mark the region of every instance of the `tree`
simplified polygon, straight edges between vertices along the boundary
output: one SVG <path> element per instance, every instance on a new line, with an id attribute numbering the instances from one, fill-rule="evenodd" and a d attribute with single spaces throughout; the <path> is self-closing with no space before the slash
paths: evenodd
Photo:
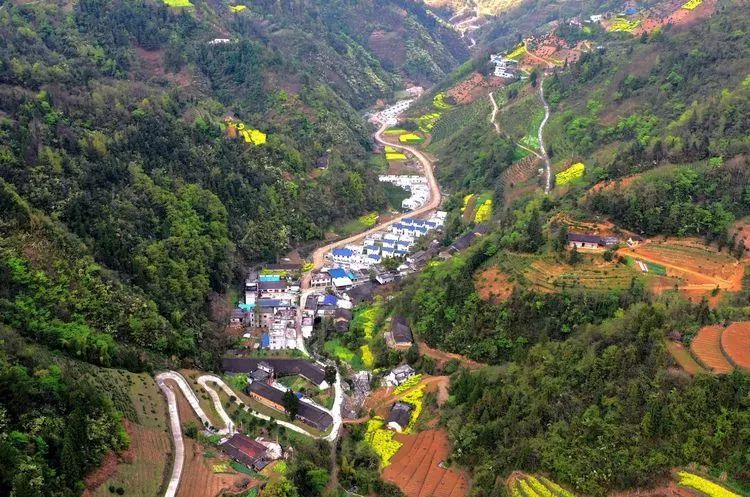
<path id="1" fill-rule="evenodd" d="M 284 477 L 270 483 L 264 488 L 263 493 L 264 497 L 298 497 L 298 492 L 293 483 Z"/>
<path id="2" fill-rule="evenodd" d="M 419 359 L 419 352 L 417 344 L 413 343 L 406 353 L 405 356 L 406 361 L 411 365 L 414 365 Z"/>
<path id="3" fill-rule="evenodd" d="M 563 224 L 559 229 L 553 243 L 554 249 L 555 251 L 560 252 L 564 251 L 567 244 L 567 239 L 569 231 L 567 225 Z"/>
<path id="4" fill-rule="evenodd" d="M 531 216 L 526 226 L 526 249 L 530 252 L 536 252 L 544 243 L 544 235 L 542 230 L 542 226 L 538 209 L 534 209 L 531 214 Z"/>
<path id="5" fill-rule="evenodd" d="M 578 250 L 576 246 L 574 246 L 571 251 L 569 255 L 569 262 L 571 265 L 575 265 L 581 262 L 582 261 L 582 257 Z"/>
<path id="6" fill-rule="evenodd" d="M 324 374 L 325 374 L 324 378 L 326 382 L 330 385 L 333 385 L 336 381 L 336 377 L 337 375 L 335 366 L 329 365 L 325 367 Z"/>
<path id="7" fill-rule="evenodd" d="M 298 413 L 300 401 L 296 394 L 291 390 L 287 390 L 284 394 L 282 400 L 286 412 L 292 421 L 295 419 Z"/>

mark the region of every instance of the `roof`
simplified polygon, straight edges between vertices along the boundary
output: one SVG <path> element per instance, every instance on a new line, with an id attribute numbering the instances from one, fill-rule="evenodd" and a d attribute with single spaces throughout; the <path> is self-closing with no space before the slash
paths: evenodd
<path id="1" fill-rule="evenodd" d="M 392 319 L 391 327 L 391 331 L 393 338 L 396 343 L 413 343 L 413 336 L 405 318 L 401 316 L 397 316 Z"/>
<path id="2" fill-rule="evenodd" d="M 377 245 L 369 245 L 364 247 L 365 250 L 380 250 L 380 247 Z"/>
<path id="3" fill-rule="evenodd" d="M 360 285 L 356 286 L 351 289 L 346 291 L 346 293 L 351 299 L 353 304 L 356 305 L 366 301 L 368 302 L 373 300 L 374 296 L 374 284 L 370 280 Z"/>
<path id="4" fill-rule="evenodd" d="M 352 319 L 352 313 L 350 310 L 346 309 L 339 308 L 335 311 L 334 315 L 334 319 L 344 319 L 348 321 Z"/>
<path id="5" fill-rule="evenodd" d="M 300 402 L 298 409 L 298 416 L 310 424 L 322 430 L 326 429 L 333 423 L 333 419 L 329 413 L 306 402 Z M 283 405 L 283 397 L 285 392 L 262 382 L 253 382 L 248 386 L 247 390 L 273 402 L 278 405 Z"/>
<path id="6" fill-rule="evenodd" d="M 600 244 L 604 244 L 604 240 L 599 236 L 595 235 L 591 235 L 576 233 L 569 233 L 567 237 L 569 242 L 591 243 Z"/>
<path id="7" fill-rule="evenodd" d="M 402 365 L 397 367 L 392 370 L 393 375 L 412 375 L 416 372 L 415 371 L 409 364 L 404 364 Z"/>
<path id="8" fill-rule="evenodd" d="M 261 335 L 261 347 L 262 347 L 266 348 L 270 346 L 270 335 L 266 333 L 265 333 Z"/>
<path id="9" fill-rule="evenodd" d="M 267 450 L 265 446 L 241 433 L 237 433 L 222 443 L 220 444 L 220 448 L 232 458 L 248 466 L 252 466 L 257 460 L 265 455 Z"/>
<path id="10" fill-rule="evenodd" d="M 325 305 L 336 305 L 338 300 L 336 296 L 334 295 L 326 295 L 323 297 L 322 304 Z"/>
<path id="11" fill-rule="evenodd" d="M 398 401 L 392 406 L 389 417 L 387 423 L 395 422 L 404 429 L 409 423 L 411 417 L 412 405 L 405 402 Z"/>
<path id="12" fill-rule="evenodd" d="M 287 289 L 287 281 L 276 280 L 278 281 L 258 281 L 258 287 L 260 291 L 266 290 L 270 290 Z"/>
<path id="13" fill-rule="evenodd" d="M 350 257 L 353 255 L 353 251 L 350 249 L 343 248 L 337 249 L 336 248 L 332 250 L 332 254 L 335 256 L 344 257 Z"/>
<path id="14" fill-rule="evenodd" d="M 312 280 L 326 280 L 326 281 L 330 280 L 332 276 L 331 275 L 330 273 L 316 273 L 311 276 Z"/>
<path id="15" fill-rule="evenodd" d="M 348 277 L 347 271 L 345 269 L 339 268 L 334 268 L 329 270 L 328 274 L 333 278 L 341 278 Z"/>
<path id="16" fill-rule="evenodd" d="M 256 304 L 260 307 L 291 307 L 291 304 L 284 300 L 280 299 L 257 299 Z"/>
<path id="17" fill-rule="evenodd" d="M 273 367 L 275 372 L 278 376 L 301 375 L 317 385 L 322 384 L 325 380 L 325 372 L 323 367 L 309 361 L 301 359 L 271 358 L 222 358 L 222 367 L 226 372 L 245 373 L 250 373 L 258 368 L 259 363 L 264 362 Z"/>
<path id="18" fill-rule="evenodd" d="M 259 281 L 263 282 L 274 281 L 280 281 L 281 279 L 280 275 L 276 275 L 273 274 L 269 275 L 260 275 L 259 277 Z"/>

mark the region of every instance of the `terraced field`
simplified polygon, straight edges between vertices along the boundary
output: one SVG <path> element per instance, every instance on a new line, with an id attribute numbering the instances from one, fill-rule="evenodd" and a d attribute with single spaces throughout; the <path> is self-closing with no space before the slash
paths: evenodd
<path id="1" fill-rule="evenodd" d="M 721 335 L 721 347 L 723 351 L 729 358 L 734 365 L 745 370 L 750 370 L 750 322 L 735 322 L 725 329 Z"/>
<path id="2" fill-rule="evenodd" d="M 721 343 L 721 336 L 724 329 L 721 325 L 712 325 L 701 328 L 696 336 L 693 340 L 690 346 L 690 350 L 700 363 L 715 373 L 722 374 L 730 373 L 734 369 L 722 352 Z"/>
<path id="3" fill-rule="evenodd" d="M 395 438 L 404 445 L 393 457 L 389 466 L 384 469 L 383 476 L 384 480 L 394 483 L 409 497 L 465 497 L 468 493 L 469 488 L 467 478 L 463 473 L 456 470 L 441 467 L 441 463 L 447 459 L 449 454 L 449 443 L 446 433 L 441 430 L 427 430 L 415 435 L 409 435 L 397 434 Z"/>

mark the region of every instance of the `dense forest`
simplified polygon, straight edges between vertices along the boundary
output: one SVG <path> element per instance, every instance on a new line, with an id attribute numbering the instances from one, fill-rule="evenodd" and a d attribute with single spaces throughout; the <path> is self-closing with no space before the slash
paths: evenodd
<path id="1" fill-rule="evenodd" d="M 331 4 L 258 2 L 237 15 L 225 7 L 197 1 L 195 9 L 174 10 L 149 2 L 82 0 L 71 10 L 55 3 L 7 5 L 0 12 L 0 102 L 0 173 L 4 200 L 17 206 L 24 215 L 3 226 L 3 303 L 6 322 L 39 337 L 26 320 L 35 297 L 53 284 L 61 292 L 77 293 L 62 271 L 51 271 L 55 260 L 68 258 L 59 246 L 63 238 L 94 261 L 64 262 L 63 266 L 94 264 L 94 278 L 115 282 L 117 291 L 147 301 L 140 315 L 111 321 L 86 316 L 81 309 L 63 312 L 53 306 L 43 320 L 72 328 L 75 316 L 77 330 L 66 333 L 98 337 L 66 339 L 64 349 L 86 348 L 80 355 L 110 364 L 113 339 L 160 353 L 190 356 L 212 335 L 209 306 L 249 261 L 273 260 L 293 246 L 319 238 L 333 224 L 386 206 L 386 199 L 370 161 L 369 129 L 354 109 L 388 96 L 409 78 L 426 83 L 442 76 L 466 56 L 455 35 L 438 26 L 417 2 L 395 1 L 376 9 L 372 2 Z M 405 37 L 394 43 L 418 44 L 423 54 L 394 65 L 378 58 L 366 34 L 396 23 Z M 266 143 L 254 145 L 227 138 L 226 116 L 267 133 Z M 27 236 L 53 250 L 42 257 L 31 246 Z M 29 219 L 44 219 L 47 231 L 28 225 Z M 93 298 L 77 305 L 91 310 L 99 306 Z M 91 340 L 104 345 L 79 347 L 70 344 Z M 418 59 L 434 69 L 420 75 Z M 313 174 L 315 164 L 322 161 L 328 170 Z M 221 35 L 229 42 L 208 43 Z M 210 357 L 198 357 L 207 365 Z"/>
<path id="2" fill-rule="evenodd" d="M 747 482 L 750 463 L 750 377 L 739 372 L 726 376 L 699 375 L 693 380 L 667 371 L 668 360 L 663 341 L 666 331 L 696 319 L 697 306 L 670 301 L 658 304 L 635 304 L 620 317 L 597 326 L 586 326 L 565 341 L 549 341 L 533 346 L 523 361 L 513 362 L 501 371 L 460 372 L 453 378 L 451 406 L 444 409 L 444 419 L 455 443 L 454 458 L 474 470 L 476 496 L 503 495 L 504 482 L 496 477 L 514 470 L 547 471 L 586 495 L 604 495 L 610 490 L 649 486 L 667 476 L 672 467 L 696 462 Z"/>

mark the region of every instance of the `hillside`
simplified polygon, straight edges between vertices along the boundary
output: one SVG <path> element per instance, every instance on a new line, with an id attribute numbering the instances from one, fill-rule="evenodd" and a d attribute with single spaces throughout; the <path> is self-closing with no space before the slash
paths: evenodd
<path id="1" fill-rule="evenodd" d="M 210 335 L 208 296 L 224 293 L 227 284 L 246 262 L 274 259 L 296 245 L 321 238 L 330 225 L 386 207 L 386 198 L 369 163 L 369 130 L 355 109 L 391 95 L 408 81 L 430 83 L 452 69 L 466 54 L 453 33 L 436 25 L 419 5 L 411 2 L 297 3 L 257 2 L 235 13 L 226 3 L 195 1 L 191 7 L 169 8 L 156 2 L 83 0 L 74 4 L 8 2 L 0 12 L 3 51 L 0 57 L 0 128 L 3 132 L 1 175 L 4 192 L 47 219 L 52 229 L 33 235 L 52 251 L 45 255 L 65 258 L 53 233 L 61 232 L 123 285 L 156 305 L 155 315 L 135 326 L 142 335 L 160 335 L 160 343 L 116 333 L 117 338 L 161 352 L 184 354 L 195 350 L 197 340 Z M 23 263 L 42 271 L 55 282 L 58 277 L 29 255 L 29 241 L 20 239 L 22 227 L 4 225 L 4 242 Z M 393 47 L 403 47 L 403 57 L 392 61 Z M 377 37 L 391 38 L 391 48 L 378 45 Z M 323 172 L 313 167 L 321 161 L 329 167 Z"/>

